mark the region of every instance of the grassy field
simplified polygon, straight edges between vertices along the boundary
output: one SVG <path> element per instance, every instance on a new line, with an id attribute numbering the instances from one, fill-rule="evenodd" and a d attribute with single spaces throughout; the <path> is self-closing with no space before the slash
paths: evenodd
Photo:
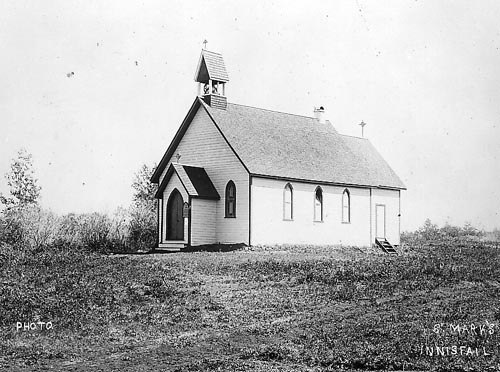
<path id="1" fill-rule="evenodd" d="M 228 252 L 192 252 L 188 253 L 108 256 L 61 249 L 20 254 L 5 248 L 1 257 L 0 296 L 1 315 L 0 370 L 40 370 L 235 371 L 412 370 L 500 370 L 499 304 L 500 294 L 500 252 L 497 248 L 470 244 L 462 246 L 440 244 L 429 247 L 414 247 L 395 257 L 368 250 L 346 247 L 259 247 Z M 35 323 L 36 329 L 18 329 L 18 322 L 50 322 L 51 328 Z M 436 345 L 449 347 L 444 355 L 428 355 Z M 453 355 L 452 345 L 459 347 Z"/>

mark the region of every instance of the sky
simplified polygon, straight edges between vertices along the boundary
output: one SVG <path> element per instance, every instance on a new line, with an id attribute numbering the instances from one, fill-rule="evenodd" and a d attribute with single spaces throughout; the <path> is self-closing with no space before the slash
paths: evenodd
<path id="1" fill-rule="evenodd" d="M 325 106 L 326 116 L 340 133 L 361 136 L 360 121 L 366 122 L 365 134 L 408 187 L 402 194 L 402 230 L 414 230 L 428 218 L 435 223 L 461 225 L 467 222 L 484 229 L 500 228 L 500 28 L 500 3 L 496 1 L 293 1 L 240 2 L 236 1 L 15 1 L 0 2 L 0 177 L 7 172 L 12 158 L 22 146 L 33 155 L 35 170 L 42 190 L 41 205 L 59 213 L 100 211 L 108 212 L 131 203 L 133 177 L 142 165 L 158 163 L 197 94 L 194 76 L 204 39 L 208 40 L 207 49 L 222 53 L 230 76 L 226 93 L 230 102 L 310 116 L 315 106 Z M 9 192 L 4 178 L 0 178 L 0 192 Z"/>

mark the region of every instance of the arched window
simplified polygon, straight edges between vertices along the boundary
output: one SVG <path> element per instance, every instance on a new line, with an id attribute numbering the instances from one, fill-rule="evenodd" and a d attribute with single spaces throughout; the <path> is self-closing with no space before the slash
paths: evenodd
<path id="1" fill-rule="evenodd" d="M 284 203 L 283 207 L 284 209 L 284 220 L 293 220 L 293 189 L 291 185 L 292 184 L 287 183 L 284 189 L 284 195 L 283 199 Z"/>
<path id="2" fill-rule="evenodd" d="M 314 204 L 314 221 L 318 221 L 319 222 L 323 221 L 323 193 L 321 187 L 318 186 L 315 191 Z"/>
<path id="3" fill-rule="evenodd" d="M 233 181 L 229 181 L 226 186 L 225 195 L 225 217 L 228 218 L 235 218 L 236 216 L 236 189 L 235 185 Z"/>
<path id="4" fill-rule="evenodd" d="M 342 199 L 342 222 L 345 223 L 350 223 L 350 198 L 350 194 L 349 192 L 346 188 L 343 192 Z"/>

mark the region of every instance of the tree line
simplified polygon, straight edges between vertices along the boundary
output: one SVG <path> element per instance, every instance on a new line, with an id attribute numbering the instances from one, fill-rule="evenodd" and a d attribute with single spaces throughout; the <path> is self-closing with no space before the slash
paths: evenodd
<path id="1" fill-rule="evenodd" d="M 7 245 L 14 249 L 42 250 L 46 248 L 55 247 L 59 249 L 86 249 L 103 253 L 116 252 L 129 252 L 152 249 L 156 243 L 156 202 L 154 198 L 155 186 L 148 181 L 156 166 L 142 165 L 133 178 L 132 187 L 134 191 L 131 203 L 127 208 L 119 207 L 110 215 L 98 212 L 88 213 L 72 213 L 58 215 L 41 206 L 39 202 L 42 190 L 36 177 L 32 155 L 24 149 L 20 149 L 11 163 L 10 168 L 5 177 L 9 191 L 7 195 L 0 194 L 0 246 Z"/>

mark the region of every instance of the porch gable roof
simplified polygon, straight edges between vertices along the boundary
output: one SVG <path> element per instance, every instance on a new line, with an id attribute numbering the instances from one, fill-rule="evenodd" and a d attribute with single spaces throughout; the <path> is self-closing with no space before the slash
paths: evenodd
<path id="1" fill-rule="evenodd" d="M 187 192 L 191 197 L 204 199 L 219 200 L 220 196 L 214 186 L 204 168 L 172 163 L 169 167 L 166 174 L 158 188 L 154 198 L 163 199 L 163 193 L 174 172 L 176 173 Z"/>

